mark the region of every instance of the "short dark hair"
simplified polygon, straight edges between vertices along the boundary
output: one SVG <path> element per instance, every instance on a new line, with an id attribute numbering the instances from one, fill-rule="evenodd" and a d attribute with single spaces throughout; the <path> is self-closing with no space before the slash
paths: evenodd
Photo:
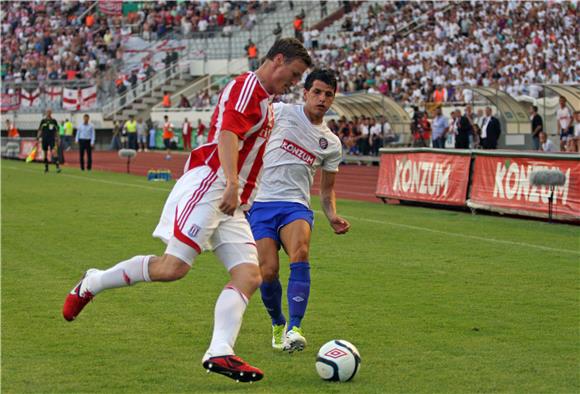
<path id="1" fill-rule="evenodd" d="M 305 90 L 310 90 L 315 80 L 319 80 L 332 87 L 335 93 L 337 89 L 337 81 L 336 76 L 334 71 L 329 69 L 315 69 L 308 75 L 305 81 L 304 86 Z"/>
<path id="2" fill-rule="evenodd" d="M 276 55 L 281 54 L 285 57 L 287 63 L 289 63 L 296 59 L 302 60 L 307 66 L 307 67 L 311 67 L 313 64 L 312 60 L 308 52 L 300 41 L 294 38 L 281 38 L 275 42 L 268 52 L 266 58 L 272 61 Z"/>
<path id="3" fill-rule="evenodd" d="M 532 106 L 534 112 L 538 112 L 538 107 L 535 105 Z"/>

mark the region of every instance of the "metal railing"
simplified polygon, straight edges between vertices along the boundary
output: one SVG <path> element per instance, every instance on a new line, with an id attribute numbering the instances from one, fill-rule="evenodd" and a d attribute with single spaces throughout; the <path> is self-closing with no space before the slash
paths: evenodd
<path id="1" fill-rule="evenodd" d="M 104 118 L 114 117 L 116 113 L 131 105 L 136 101 L 149 96 L 155 90 L 166 85 L 171 80 L 175 78 L 181 78 L 185 74 L 189 74 L 189 67 L 188 63 L 191 59 L 185 57 L 157 72 L 148 79 L 138 82 L 136 86 L 129 89 L 122 94 L 114 98 L 103 106 L 103 110 Z"/>

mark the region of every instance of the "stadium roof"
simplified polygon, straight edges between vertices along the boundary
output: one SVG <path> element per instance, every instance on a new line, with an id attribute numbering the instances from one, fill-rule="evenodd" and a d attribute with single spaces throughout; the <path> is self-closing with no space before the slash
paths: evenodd
<path id="1" fill-rule="evenodd" d="M 546 89 L 551 90 L 557 94 L 566 98 L 567 101 L 573 109 L 575 111 L 580 110 L 580 85 L 574 85 L 552 84 L 542 85 Z"/>
<path id="2" fill-rule="evenodd" d="M 331 108 L 340 116 L 344 116 L 350 119 L 355 116 L 368 116 L 375 117 L 383 114 L 390 124 L 392 129 L 396 133 L 410 133 L 410 128 L 411 120 L 407 112 L 398 104 L 390 98 L 380 94 L 368 93 L 358 93 L 347 95 L 337 95 Z"/>

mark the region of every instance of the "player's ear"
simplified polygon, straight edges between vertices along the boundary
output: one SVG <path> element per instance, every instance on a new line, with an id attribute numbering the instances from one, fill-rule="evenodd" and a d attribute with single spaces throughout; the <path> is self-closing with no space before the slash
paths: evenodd
<path id="1" fill-rule="evenodd" d="M 276 66 L 280 66 L 284 64 L 285 62 L 285 58 L 283 54 L 279 53 L 275 55 L 273 60 Z"/>

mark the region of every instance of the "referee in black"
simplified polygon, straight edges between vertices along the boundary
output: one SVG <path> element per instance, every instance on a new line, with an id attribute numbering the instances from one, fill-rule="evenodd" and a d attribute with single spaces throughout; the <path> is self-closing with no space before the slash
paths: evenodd
<path id="1" fill-rule="evenodd" d="M 57 174 L 58 173 L 62 172 L 59 164 L 57 150 L 60 142 L 58 122 L 52 117 L 52 112 L 49 108 L 46 112 L 46 117 L 41 120 L 37 135 L 37 140 L 41 140 L 44 154 L 45 173 L 49 172 L 48 151 L 50 148 L 52 160 L 56 163 Z"/>

